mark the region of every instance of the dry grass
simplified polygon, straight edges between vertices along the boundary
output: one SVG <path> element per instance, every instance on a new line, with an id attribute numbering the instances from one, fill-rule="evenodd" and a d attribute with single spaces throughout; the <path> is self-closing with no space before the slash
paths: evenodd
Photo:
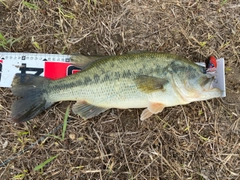
<path id="1" fill-rule="evenodd" d="M 0 168 L 0 179 L 7 179 L 196 179 L 203 180 L 222 179 L 229 180 L 240 178 L 240 94 L 240 67 L 240 25 L 239 2 L 232 0 L 192 1 L 178 0 L 170 1 L 152 0 L 144 1 L 138 0 L 128 1 L 116 0 L 112 1 L 104 0 L 67 0 L 31 0 L 32 6 L 20 0 L 1 0 L 0 5 L 0 33 L 4 35 L 6 40 L 22 38 L 14 43 L 6 43 L 5 47 L 1 46 L 0 51 L 57 53 L 103 55 L 120 54 L 135 50 L 163 51 L 181 55 L 195 61 L 201 61 L 211 54 L 226 58 L 227 97 L 222 100 L 218 99 L 193 103 L 189 105 L 167 108 L 161 113 L 142 123 L 138 118 L 142 110 L 110 110 L 93 119 L 85 121 L 78 117 L 69 115 L 72 120 L 68 123 L 65 140 L 62 141 L 52 136 L 47 136 L 44 140 L 10 162 L 5 166 Z M 17 125 L 9 120 L 10 108 L 13 98 L 10 89 L 0 88 L 0 162 L 4 161 L 30 145 L 59 125 L 63 123 L 64 113 L 69 102 L 59 103 L 49 109 L 28 123 Z M 35 167 L 54 155 L 59 155 L 39 171 L 34 171 Z M 61 137 L 61 128 L 54 135 Z"/>

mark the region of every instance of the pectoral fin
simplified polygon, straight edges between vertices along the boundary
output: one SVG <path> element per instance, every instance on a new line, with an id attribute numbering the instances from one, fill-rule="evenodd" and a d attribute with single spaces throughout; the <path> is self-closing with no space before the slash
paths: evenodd
<path id="1" fill-rule="evenodd" d="M 163 108 L 164 110 L 165 105 L 160 103 L 150 103 L 148 107 L 149 111 L 153 113 L 154 114 L 156 114 L 162 112 Z"/>
<path id="2" fill-rule="evenodd" d="M 109 108 L 105 108 L 96 106 L 90 104 L 85 101 L 78 101 L 73 105 L 72 109 L 75 114 L 79 114 L 83 119 L 88 119 L 98 115 L 103 112 L 107 110 Z"/>
<path id="3" fill-rule="evenodd" d="M 155 114 L 159 113 L 164 109 L 165 105 L 160 103 L 149 103 L 149 106 L 145 109 L 144 110 L 141 115 L 140 120 L 144 120 L 148 118 L 153 114 Z"/>
<path id="4" fill-rule="evenodd" d="M 135 82 L 138 88 L 139 89 L 144 92 L 149 93 L 160 90 L 162 90 L 163 92 L 164 88 L 164 84 L 165 86 L 168 82 L 168 80 L 163 78 L 159 78 L 150 76 L 142 75 L 143 76 L 138 76 L 135 80 Z"/>

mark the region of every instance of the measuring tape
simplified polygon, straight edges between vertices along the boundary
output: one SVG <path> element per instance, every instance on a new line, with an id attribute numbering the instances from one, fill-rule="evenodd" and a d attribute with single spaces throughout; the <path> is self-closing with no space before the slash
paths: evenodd
<path id="1" fill-rule="evenodd" d="M 11 87 L 12 82 L 14 77 L 16 73 L 22 73 L 33 74 L 41 76 L 55 80 L 56 79 L 63 78 L 69 75 L 79 72 L 81 69 L 72 65 L 71 62 L 71 55 L 48 54 L 34 53 L 20 53 L 4 52 L 0 52 L 0 87 Z M 213 87 L 219 88 L 223 92 L 221 97 L 226 97 L 225 76 L 224 57 L 217 60 L 216 78 L 213 83 Z M 205 63 L 196 63 L 200 65 L 205 66 Z"/>
<path id="2" fill-rule="evenodd" d="M 0 52 L 0 87 L 11 87 L 12 82 L 14 77 L 16 73 L 22 73 L 33 74 L 46 77 L 54 80 L 57 79 L 62 78 L 80 71 L 80 68 L 78 68 L 70 64 L 71 59 L 70 55 L 49 54 L 31 53 L 18 53 Z"/>

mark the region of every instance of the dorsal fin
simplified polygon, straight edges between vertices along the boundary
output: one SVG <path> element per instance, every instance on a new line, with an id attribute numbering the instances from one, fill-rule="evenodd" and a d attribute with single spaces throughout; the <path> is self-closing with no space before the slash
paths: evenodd
<path id="1" fill-rule="evenodd" d="M 86 69 L 84 68 L 86 67 L 92 63 L 104 57 L 105 56 L 86 56 L 79 54 L 77 55 L 71 55 L 71 64 L 82 69 Z"/>

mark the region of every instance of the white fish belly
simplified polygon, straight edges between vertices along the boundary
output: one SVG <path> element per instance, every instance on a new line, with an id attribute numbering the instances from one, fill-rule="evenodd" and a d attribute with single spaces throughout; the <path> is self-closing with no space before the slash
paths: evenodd
<path id="1" fill-rule="evenodd" d="M 149 99 L 149 95 L 142 92 L 134 85 L 124 84 L 116 84 L 111 84 L 107 82 L 108 83 L 104 83 L 100 85 L 102 86 L 88 87 L 84 87 L 76 94 L 75 95 L 75 100 L 84 101 L 88 102 L 90 104 L 101 107 L 112 108 L 118 108 L 122 109 L 131 108 L 143 108 L 148 106 Z"/>

